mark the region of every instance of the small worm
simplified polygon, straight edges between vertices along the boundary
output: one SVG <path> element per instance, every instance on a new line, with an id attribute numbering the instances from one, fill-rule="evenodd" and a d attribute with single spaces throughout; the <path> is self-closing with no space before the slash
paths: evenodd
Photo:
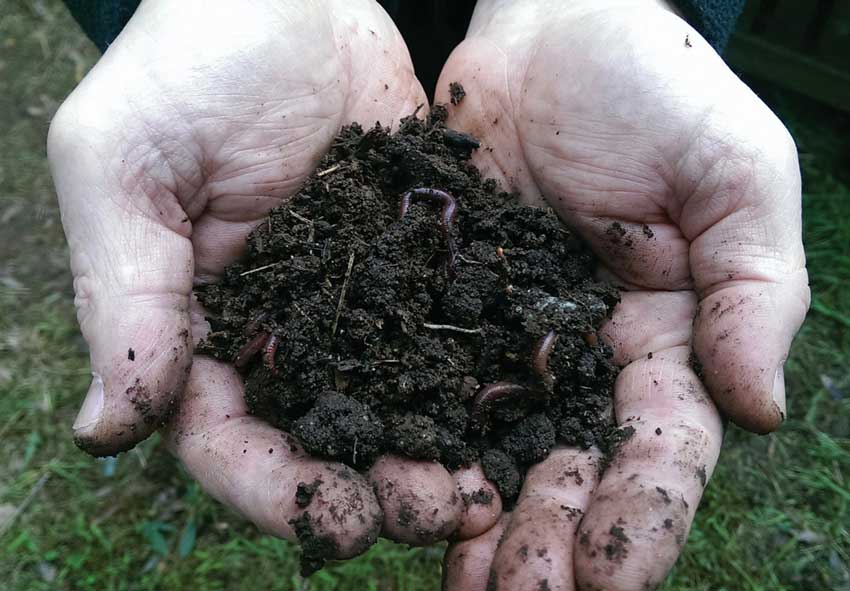
<path id="1" fill-rule="evenodd" d="M 534 371 L 540 378 L 544 384 L 547 390 L 551 391 L 554 386 L 555 378 L 549 368 L 549 358 L 558 339 L 558 336 L 553 329 L 551 330 L 537 342 L 532 354 L 532 366 Z"/>
<path id="2" fill-rule="evenodd" d="M 240 348 L 234 360 L 234 366 L 240 369 L 244 368 L 253 357 L 266 346 L 271 339 L 269 333 L 265 332 L 261 332 L 256 335 Z"/>
<path id="3" fill-rule="evenodd" d="M 276 376 L 278 372 L 275 362 L 275 357 L 278 347 L 278 337 L 273 334 L 268 339 L 263 354 L 263 361 L 265 366 Z"/>
<path id="4" fill-rule="evenodd" d="M 410 190 L 403 194 L 400 204 L 400 218 L 404 217 L 409 209 L 413 196 L 419 196 L 443 203 L 440 225 L 448 247 L 450 268 L 454 266 L 455 261 L 457 254 L 456 248 L 451 233 L 452 227 L 457 211 L 457 207 L 456 200 L 448 193 L 441 190 L 430 188 L 416 188 Z"/>
<path id="5" fill-rule="evenodd" d="M 259 328 L 261 323 L 267 321 L 269 314 L 264 311 L 259 314 L 247 324 L 245 326 L 243 330 L 243 334 L 253 334 Z"/>
<path id="6" fill-rule="evenodd" d="M 514 383 L 501 381 L 486 385 L 480 388 L 472 402 L 472 419 L 479 424 L 483 413 L 490 408 L 491 404 L 497 400 L 505 398 L 510 398 L 528 391 L 527 387 Z"/>

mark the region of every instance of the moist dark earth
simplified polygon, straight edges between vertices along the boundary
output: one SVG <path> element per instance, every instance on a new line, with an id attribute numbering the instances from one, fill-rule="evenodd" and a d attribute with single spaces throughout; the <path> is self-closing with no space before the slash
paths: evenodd
<path id="1" fill-rule="evenodd" d="M 614 286 L 594 280 L 595 261 L 588 247 L 549 210 L 522 205 L 491 180 L 484 180 L 468 159 L 479 143 L 473 138 L 445 127 L 446 107 L 436 106 L 425 120 L 407 116 L 394 134 L 379 125 L 367 130 L 356 124 L 343 128 L 312 176 L 292 199 L 279 207 L 249 237 L 245 256 L 227 268 L 221 281 L 196 288 L 212 329 L 199 351 L 236 364 L 244 375 L 249 411 L 297 437 L 309 453 L 365 470 L 381 453 L 442 462 L 450 471 L 479 460 L 509 506 L 516 497 L 529 466 L 545 458 L 556 443 L 607 449 L 613 442 L 612 393 L 617 371 L 610 360 L 611 351 L 595 334 L 620 298 Z M 454 199 L 454 213 L 441 193 L 423 192 L 408 195 L 409 208 L 401 205 L 407 191 L 424 188 L 448 193 Z M 306 505 L 319 483 L 301 483 L 298 502 Z"/>

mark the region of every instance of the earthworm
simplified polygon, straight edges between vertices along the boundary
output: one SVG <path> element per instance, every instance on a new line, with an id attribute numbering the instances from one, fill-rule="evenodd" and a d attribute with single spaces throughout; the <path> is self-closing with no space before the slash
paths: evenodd
<path id="1" fill-rule="evenodd" d="M 593 347 L 597 346 L 598 342 L 598 338 L 596 332 L 588 332 L 583 335 L 583 338 L 588 346 Z"/>
<path id="2" fill-rule="evenodd" d="M 474 398 L 472 404 L 472 417 L 475 422 L 480 422 L 481 415 L 487 410 L 494 401 L 504 398 L 509 398 L 528 391 L 527 387 L 514 383 L 501 381 L 485 385 L 479 389 Z"/>
<path id="3" fill-rule="evenodd" d="M 244 368 L 248 363 L 258 352 L 264 348 L 271 339 L 268 332 L 259 332 L 244 345 L 240 348 L 234 360 L 234 365 L 240 369 Z"/>
<path id="4" fill-rule="evenodd" d="M 275 357 L 278 346 L 278 338 L 276 335 L 272 334 L 268 339 L 263 352 L 263 361 L 265 365 L 275 376 L 278 372 L 275 363 Z"/>
<path id="5" fill-rule="evenodd" d="M 269 313 L 264 311 L 259 314 L 245 326 L 244 330 L 244 334 L 253 334 L 259 327 L 261 323 L 267 320 Z"/>
<path id="6" fill-rule="evenodd" d="M 555 378 L 549 368 L 549 358 L 558 339 L 558 336 L 553 329 L 551 330 L 537 342 L 532 354 L 532 366 L 534 371 L 540 378 L 547 389 L 551 391 L 554 386 Z"/>
<path id="7" fill-rule="evenodd" d="M 457 254 L 454 242 L 451 233 L 452 227 L 456 214 L 457 207 L 456 200 L 448 193 L 441 190 L 430 188 L 415 188 L 404 193 L 401 200 L 399 217 L 402 218 L 408 212 L 413 195 L 424 197 L 436 201 L 442 202 L 443 206 L 441 214 L 440 226 L 448 247 L 450 268 L 453 267 Z"/>

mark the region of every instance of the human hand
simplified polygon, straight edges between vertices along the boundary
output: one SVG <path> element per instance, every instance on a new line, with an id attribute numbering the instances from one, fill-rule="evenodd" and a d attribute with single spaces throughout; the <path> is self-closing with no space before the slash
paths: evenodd
<path id="1" fill-rule="evenodd" d="M 456 530 L 471 536 L 490 527 L 495 515 L 465 510 L 456 492 L 483 487 L 480 469 L 450 474 L 439 465 L 383 457 L 365 477 L 341 465 L 309 458 L 294 440 L 246 413 L 241 377 L 230 366 L 193 355 L 193 345 L 208 329 L 192 292 L 193 283 L 211 280 L 242 253 L 247 233 L 274 207 L 293 194 L 312 171 L 342 125 L 352 121 L 392 123 L 426 100 L 398 31 L 377 4 L 368 0 L 306 3 L 280 0 L 232 2 L 146 0 L 118 39 L 57 113 L 48 136 L 49 155 L 70 248 L 80 326 L 90 348 L 94 380 L 73 429 L 78 446 L 95 455 L 110 455 L 130 448 L 164 423 L 167 444 L 204 488 L 270 533 L 294 540 L 291 520 L 308 512 L 315 535 L 322 536 L 331 556 L 348 557 L 365 550 L 381 530 L 394 539 L 417 544 L 430 543 Z M 296 486 L 324 481 L 307 508 L 296 505 Z M 402 503 L 414 517 L 398 523 Z"/>
<path id="2" fill-rule="evenodd" d="M 728 68 L 704 40 L 661 0 L 575 1 L 555 11 L 543 0 L 516 2 L 480 0 L 465 41 L 451 54 L 438 85 L 437 101 L 448 102 L 447 85 L 456 80 L 465 86 L 467 97 L 450 111 L 449 125 L 483 140 L 475 163 L 527 202 L 552 208 L 590 243 L 604 266 L 603 274 L 628 290 L 602 334 L 615 348 L 615 361 L 624 366 L 615 390 L 615 415 L 620 428 L 631 432 L 599 477 L 597 452 L 561 449 L 531 470 L 515 510 L 484 536 L 451 546 L 446 557 L 446 588 L 469 591 L 488 589 L 649 589 L 659 585 L 678 556 L 722 443 L 722 423 L 717 407 L 743 428 L 762 433 L 776 429 L 786 414 L 782 365 L 808 306 L 809 295 L 801 237 L 799 173 L 794 142 L 779 120 Z M 703 367 L 701 381 L 690 359 L 692 348 Z"/>

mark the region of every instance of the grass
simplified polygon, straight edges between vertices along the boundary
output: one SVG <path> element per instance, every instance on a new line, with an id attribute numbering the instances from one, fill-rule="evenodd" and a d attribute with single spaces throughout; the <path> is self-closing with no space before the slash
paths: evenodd
<path id="1" fill-rule="evenodd" d="M 115 460 L 96 461 L 78 452 L 71 442 L 70 425 L 88 380 L 87 353 L 76 328 L 65 244 L 45 162 L 44 138 L 51 113 L 97 57 L 56 0 L 0 0 L 0 257 L 0 579 L 9 590 L 149 590 L 167 588 L 242 589 L 298 589 L 297 554 L 291 545 L 262 535 L 201 492 L 154 439 Z M 847 119 L 770 89 L 760 89 L 797 138 L 805 180 L 804 219 L 814 307 L 796 342 L 787 366 L 789 422 L 778 434 L 757 438 L 731 428 L 716 475 L 707 490 L 688 543 L 665 589 L 728 591 L 850 590 L 850 293 L 850 173 L 847 169 Z M 426 591 L 438 589 L 441 548 L 411 550 L 383 541 L 362 558 L 336 565 L 312 577 L 306 589 Z"/>

